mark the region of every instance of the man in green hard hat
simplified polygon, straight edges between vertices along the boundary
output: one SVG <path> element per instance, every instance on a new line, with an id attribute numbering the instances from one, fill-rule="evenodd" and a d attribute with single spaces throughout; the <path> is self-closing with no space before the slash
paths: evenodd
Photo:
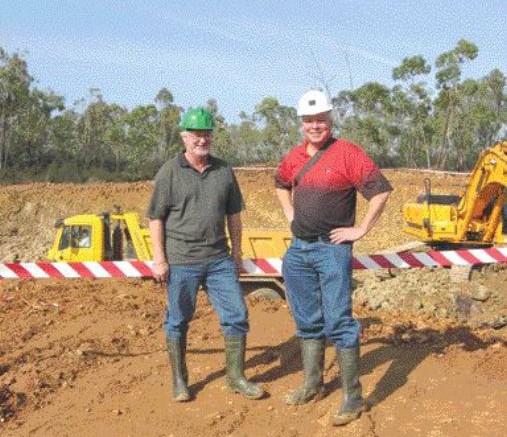
<path id="1" fill-rule="evenodd" d="M 197 292 L 203 286 L 219 318 L 225 341 L 227 383 L 230 389 L 252 399 L 260 399 L 264 394 L 263 389 L 245 379 L 244 372 L 246 337 L 249 327 L 247 310 L 239 280 L 239 269 L 241 265 L 241 235 L 242 227 L 240 213 L 243 208 L 243 198 L 231 167 L 225 162 L 211 155 L 212 135 L 215 124 L 211 113 L 204 108 L 191 108 L 184 115 L 180 124 L 185 151 L 165 163 L 156 175 L 151 201 L 148 208 L 149 223 L 153 249 L 153 270 L 155 279 L 159 281 L 167 280 L 167 294 L 168 302 L 164 328 L 172 374 L 173 399 L 178 402 L 191 400 L 188 384 L 188 375 L 185 358 L 187 331 L 195 310 Z M 231 250 L 226 243 L 225 225 L 230 235 Z"/>

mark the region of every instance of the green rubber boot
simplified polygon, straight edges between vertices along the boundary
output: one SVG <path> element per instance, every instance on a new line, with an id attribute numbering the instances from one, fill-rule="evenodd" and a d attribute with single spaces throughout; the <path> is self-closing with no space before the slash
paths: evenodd
<path id="1" fill-rule="evenodd" d="M 339 363 L 343 394 L 343 403 L 340 409 L 338 410 L 333 419 L 333 425 L 340 426 L 347 424 L 359 418 L 362 412 L 366 410 L 366 404 L 362 396 L 362 388 L 359 379 L 359 364 L 360 356 L 359 347 L 343 349 L 338 351 L 337 357 Z"/>
<path id="2" fill-rule="evenodd" d="M 322 398 L 324 393 L 323 378 L 323 372 L 325 352 L 325 340 L 319 339 L 301 339 L 300 343 L 304 377 L 304 384 L 286 396 L 285 402 L 290 405 L 298 405 L 307 403 L 313 399 L 316 401 Z"/>
<path id="3" fill-rule="evenodd" d="M 246 337 L 240 335 L 238 336 L 225 336 L 226 373 L 226 378 L 229 389 L 234 392 L 239 393 L 249 399 L 261 399 L 264 395 L 264 391 L 257 385 L 248 381 L 244 375 L 244 371 L 246 344 Z"/>
<path id="4" fill-rule="evenodd" d="M 190 394 L 188 388 L 188 373 L 185 360 L 186 350 L 186 336 L 178 339 L 166 337 L 167 347 L 172 374 L 172 388 L 173 400 L 177 402 L 184 402 L 190 400 Z"/>

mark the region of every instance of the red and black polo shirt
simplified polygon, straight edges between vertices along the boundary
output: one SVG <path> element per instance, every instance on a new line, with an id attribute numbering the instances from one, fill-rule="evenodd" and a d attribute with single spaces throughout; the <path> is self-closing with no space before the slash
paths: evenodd
<path id="1" fill-rule="evenodd" d="M 293 191 L 294 217 L 291 228 L 294 235 L 299 238 L 306 239 L 313 239 L 320 236 L 328 235 L 331 230 L 337 227 L 349 227 L 354 225 L 356 208 L 356 196 L 358 191 L 368 200 L 380 193 L 392 191 L 392 187 L 376 165 L 360 147 L 342 139 L 337 139 L 325 150 L 318 160 L 304 175 L 296 186 L 295 179 L 298 173 L 311 158 L 306 151 L 307 145 L 306 141 L 293 148 L 284 158 L 278 168 L 275 178 L 276 187 Z"/>

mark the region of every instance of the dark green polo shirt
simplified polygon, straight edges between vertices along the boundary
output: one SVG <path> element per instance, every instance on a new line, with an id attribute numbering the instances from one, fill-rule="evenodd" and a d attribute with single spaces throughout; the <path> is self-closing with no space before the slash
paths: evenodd
<path id="1" fill-rule="evenodd" d="M 147 214 L 150 219 L 163 219 L 165 226 L 165 247 L 169 263 L 178 264 L 187 264 L 207 261 L 226 255 L 228 251 L 225 235 L 225 215 L 239 213 L 243 208 L 243 200 L 238 184 L 231 167 L 225 162 L 212 156 L 208 157 L 210 166 L 201 174 L 190 166 L 182 152 L 164 164 L 155 177 L 153 193 Z"/>

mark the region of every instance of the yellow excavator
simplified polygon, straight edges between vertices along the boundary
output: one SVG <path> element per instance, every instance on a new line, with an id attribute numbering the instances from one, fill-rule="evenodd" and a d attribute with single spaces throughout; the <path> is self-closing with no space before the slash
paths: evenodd
<path id="1" fill-rule="evenodd" d="M 507 221 L 507 140 L 483 150 L 472 172 L 468 183 L 462 196 L 434 194 L 431 191 L 431 183 L 430 179 L 425 179 L 425 193 L 419 196 L 415 203 L 406 203 L 403 208 L 404 225 L 403 231 L 432 246 L 445 245 L 489 246 L 507 243 L 507 238 L 503 233 L 504 221 Z"/>

